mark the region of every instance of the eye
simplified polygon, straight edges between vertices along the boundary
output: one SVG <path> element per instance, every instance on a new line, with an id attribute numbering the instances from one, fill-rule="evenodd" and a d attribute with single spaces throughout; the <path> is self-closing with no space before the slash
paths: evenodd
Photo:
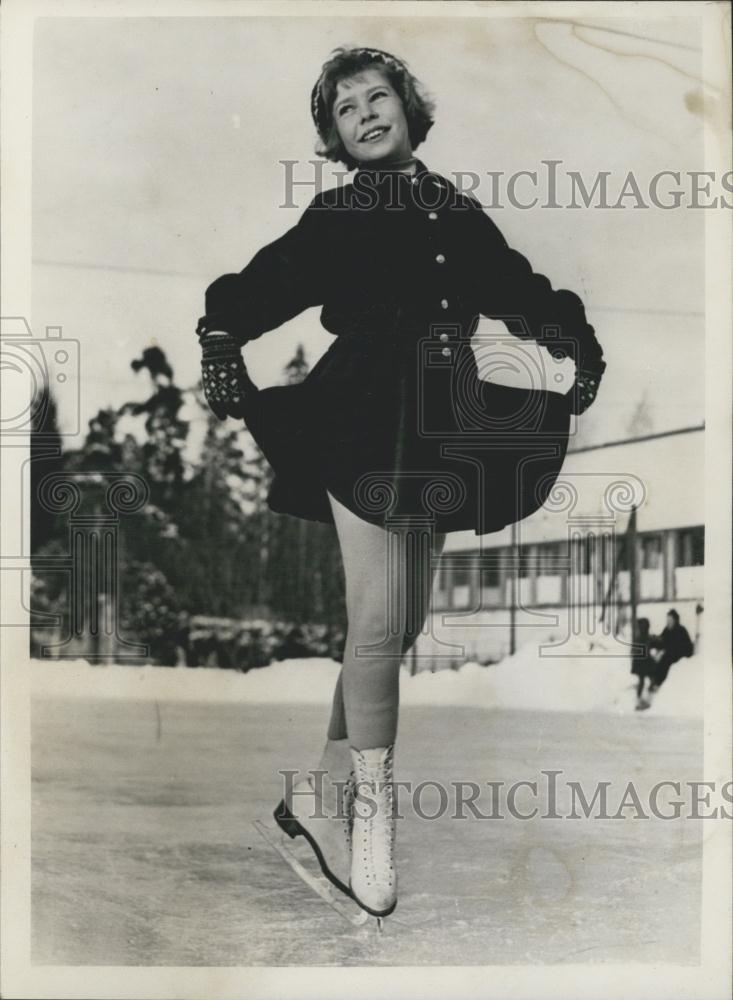
<path id="1" fill-rule="evenodd" d="M 353 104 L 349 103 L 345 103 L 347 104 L 342 104 L 338 110 L 337 115 L 338 117 L 342 117 L 347 111 L 353 110 Z"/>
<path id="2" fill-rule="evenodd" d="M 375 91 L 371 96 L 371 100 L 383 97 L 387 97 L 388 95 L 387 91 L 383 90 Z"/>

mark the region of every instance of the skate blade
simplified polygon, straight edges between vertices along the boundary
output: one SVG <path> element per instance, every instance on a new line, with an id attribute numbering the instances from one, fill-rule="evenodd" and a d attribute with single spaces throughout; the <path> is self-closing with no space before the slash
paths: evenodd
<path id="1" fill-rule="evenodd" d="M 338 899 L 335 894 L 338 890 L 334 890 L 323 875 L 310 872 L 295 856 L 282 841 L 280 831 L 271 830 L 259 821 L 255 820 L 252 824 L 262 837 L 280 856 L 300 879 L 325 902 L 349 923 L 356 927 L 360 927 L 367 923 L 370 917 L 368 913 L 360 908 L 355 902 L 350 903 L 345 900 Z"/>

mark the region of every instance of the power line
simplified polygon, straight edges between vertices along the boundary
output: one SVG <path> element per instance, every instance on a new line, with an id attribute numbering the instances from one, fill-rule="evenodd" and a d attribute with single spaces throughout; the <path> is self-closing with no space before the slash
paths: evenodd
<path id="1" fill-rule="evenodd" d="M 706 313 L 702 310 L 695 310 L 644 308 L 617 306 L 602 306 L 589 304 L 587 307 L 589 311 L 604 312 L 612 312 L 636 314 L 646 314 L 668 316 L 704 317 Z"/>
<path id="2" fill-rule="evenodd" d="M 205 278 L 203 272 L 182 271 L 101 263 L 87 262 L 80 262 L 37 258 L 32 258 L 32 264 L 40 266 L 76 269 L 84 269 L 99 270 L 137 274 L 148 274 L 156 276 L 201 278 Z"/>
<path id="3" fill-rule="evenodd" d="M 590 451 L 594 450 L 644 442 L 661 438 L 696 432 L 700 432 L 705 430 L 705 423 L 642 435 L 636 437 L 614 440 L 602 443 L 586 445 L 575 448 L 568 448 L 567 455 Z"/>

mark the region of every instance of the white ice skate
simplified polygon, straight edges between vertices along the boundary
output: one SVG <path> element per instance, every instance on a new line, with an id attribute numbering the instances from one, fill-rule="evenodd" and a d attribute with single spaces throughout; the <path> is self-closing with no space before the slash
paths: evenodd
<path id="1" fill-rule="evenodd" d="M 351 749 L 355 781 L 353 809 L 351 874 L 350 884 L 352 896 L 365 911 L 380 919 L 392 913 L 397 904 L 397 879 L 394 856 L 395 836 L 393 769 L 394 744 L 387 747 L 362 750 Z"/>
<path id="2" fill-rule="evenodd" d="M 290 795 L 279 803 L 273 814 L 278 826 L 291 838 L 302 836 L 312 848 L 323 874 L 333 885 L 346 894 L 350 896 L 349 882 L 351 863 L 351 837 L 353 786 L 353 776 L 349 775 L 335 780 L 332 774 L 315 771 L 308 778 L 295 784 Z"/>
<path id="3" fill-rule="evenodd" d="M 276 826 L 270 830 L 264 823 L 255 820 L 252 824 L 263 838 L 279 855 L 302 882 L 348 922 L 356 927 L 362 927 L 370 917 L 353 899 L 350 895 L 348 897 L 338 890 L 321 874 L 312 872 L 286 845 L 284 833 Z"/>
<path id="4" fill-rule="evenodd" d="M 354 901 L 349 888 L 351 843 L 351 821 L 353 790 L 353 776 L 350 772 L 350 758 L 347 740 L 328 741 L 319 768 L 313 770 L 306 780 L 296 783 L 288 795 L 279 804 L 273 814 L 277 825 L 272 830 L 256 820 L 253 825 L 300 879 L 352 925 L 361 927 L 368 919 L 368 914 Z M 298 858 L 283 836 L 283 832 L 290 839 L 300 838 L 311 848 L 322 873 L 311 871 L 305 858 Z"/>

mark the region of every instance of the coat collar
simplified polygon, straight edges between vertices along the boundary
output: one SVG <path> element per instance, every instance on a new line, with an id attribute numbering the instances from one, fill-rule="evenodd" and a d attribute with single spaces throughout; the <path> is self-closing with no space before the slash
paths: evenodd
<path id="1" fill-rule="evenodd" d="M 411 181 L 416 178 L 429 173 L 424 163 L 419 159 L 415 158 L 415 168 L 414 172 L 407 172 L 397 169 L 386 167 L 372 167 L 359 165 L 354 176 L 354 181 L 358 178 L 362 180 L 367 179 L 373 183 L 377 183 L 397 177 L 403 177 L 407 180 Z"/>
<path id="2" fill-rule="evenodd" d="M 357 192 L 373 192 L 377 197 L 379 203 L 394 207 L 398 204 L 421 204 L 423 197 L 434 203 L 435 195 L 432 185 L 442 188 L 446 187 L 446 182 L 428 169 L 422 161 L 415 158 L 415 171 L 411 173 L 393 169 L 358 167 L 353 179 L 353 190 Z M 430 180 L 431 191 L 426 190 Z"/>

